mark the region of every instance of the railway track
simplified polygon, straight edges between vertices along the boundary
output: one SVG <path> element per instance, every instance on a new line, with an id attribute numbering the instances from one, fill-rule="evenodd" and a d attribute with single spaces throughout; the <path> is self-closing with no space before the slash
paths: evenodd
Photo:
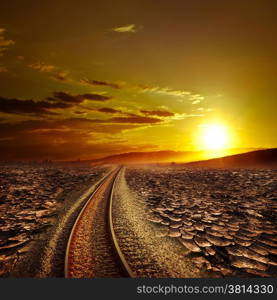
<path id="1" fill-rule="evenodd" d="M 77 217 L 70 234 L 67 245 L 65 260 L 64 276 L 67 278 L 80 278 L 103 277 L 135 277 L 119 245 L 117 236 L 113 224 L 113 193 L 116 180 L 122 168 L 118 168 L 105 176 L 88 200 Z"/>

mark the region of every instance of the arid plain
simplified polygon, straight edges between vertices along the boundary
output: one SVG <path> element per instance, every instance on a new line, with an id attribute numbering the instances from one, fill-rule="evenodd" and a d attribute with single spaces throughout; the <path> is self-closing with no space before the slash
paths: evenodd
<path id="1" fill-rule="evenodd" d="M 120 168 L 112 183 L 111 191 L 103 186 L 103 194 L 92 202 L 93 209 L 88 222 L 91 229 L 86 235 L 88 242 L 88 259 L 92 265 L 92 277 L 120 277 L 125 275 L 112 266 L 118 259 L 111 256 L 109 252 L 113 252 L 113 245 L 105 241 L 109 235 L 104 231 L 106 210 L 106 194 L 114 199 L 111 206 L 114 233 L 117 237 L 117 243 L 131 270 L 134 277 L 277 277 L 277 229 L 276 224 L 277 202 L 277 168 L 229 168 L 193 167 L 188 165 L 171 163 L 169 164 L 127 165 Z M 6 163 L 1 165 L 0 226 L 0 268 L 2 277 L 63 277 L 66 251 L 74 223 L 96 188 L 98 183 L 118 168 L 114 165 L 90 166 L 78 162 L 62 166 L 50 162 L 35 164 L 10 164 Z M 78 277 L 86 277 L 85 273 L 78 273 Z"/>

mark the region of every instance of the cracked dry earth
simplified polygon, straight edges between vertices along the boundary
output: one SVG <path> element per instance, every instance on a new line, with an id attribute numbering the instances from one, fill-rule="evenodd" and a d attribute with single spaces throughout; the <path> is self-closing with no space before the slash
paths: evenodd
<path id="1" fill-rule="evenodd" d="M 26 264 L 16 276 L 34 276 L 36 269 L 30 270 L 33 262 L 37 261 L 42 250 L 40 249 L 47 241 L 50 231 L 57 226 L 58 220 L 62 211 L 71 206 L 75 199 L 89 186 L 93 184 L 103 176 L 105 170 L 102 168 L 83 166 L 61 166 L 53 164 L 8 164 L 1 164 L 0 173 L 0 277 L 5 277 L 14 276 L 14 270 L 17 269 L 23 260 L 29 260 Z"/>
<path id="2" fill-rule="evenodd" d="M 209 274 L 204 270 L 197 269 L 191 262 L 191 256 L 184 247 L 173 239 L 165 235 L 163 231 L 147 220 L 151 216 L 145 208 L 144 199 L 131 191 L 128 186 L 125 179 L 125 173 L 123 170 L 116 182 L 115 188 L 113 205 L 114 217 L 113 219 L 115 232 L 117 236 L 120 247 L 127 260 L 129 265 L 134 273 L 135 277 L 156 278 L 213 277 L 213 274 Z"/>
<path id="3" fill-rule="evenodd" d="M 156 277 L 205 277 L 209 276 L 224 277 L 277 277 L 277 271 L 277 217 L 277 170 L 233 169 L 192 169 L 165 167 L 150 168 L 127 168 L 125 175 L 127 184 L 121 184 L 121 191 L 116 193 L 121 200 L 116 202 L 123 215 L 129 216 L 121 226 L 130 227 L 137 242 L 142 241 L 141 253 L 148 247 L 153 255 L 148 255 L 149 266 L 158 265 L 157 270 L 141 271 L 146 269 L 138 267 L 138 275 Z M 134 265 L 139 265 L 138 259 Z"/>

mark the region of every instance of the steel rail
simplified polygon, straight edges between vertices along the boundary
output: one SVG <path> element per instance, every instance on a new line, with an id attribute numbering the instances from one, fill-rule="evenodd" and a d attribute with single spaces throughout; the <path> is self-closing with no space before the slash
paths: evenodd
<path id="1" fill-rule="evenodd" d="M 95 189 L 89 197 L 79 213 L 75 221 L 70 233 L 67 244 L 65 256 L 64 275 L 65 278 L 69 278 L 69 257 L 70 249 L 74 234 L 75 234 L 75 230 L 79 222 L 82 217 L 84 212 L 91 201 L 93 201 L 95 195 L 101 187 L 113 172 L 115 173 L 112 183 L 111 190 L 108 199 L 108 224 L 109 232 L 113 248 L 122 268 L 123 272 L 129 277 L 135 277 L 135 276 L 130 267 L 123 253 L 120 248 L 115 232 L 113 222 L 113 218 L 112 209 L 114 189 L 116 180 L 118 177 L 122 168 L 119 168 L 119 170 L 115 171 L 114 170 L 110 172 L 101 180 L 100 180 Z"/>
<path id="2" fill-rule="evenodd" d="M 108 216 L 109 227 L 111 238 L 115 251 L 126 274 L 129 277 L 133 278 L 137 277 L 135 275 L 131 269 L 119 245 L 114 228 L 113 219 L 113 200 L 114 192 L 116 181 L 117 180 L 122 169 L 122 166 L 117 173 L 112 184 L 112 187 L 109 199 L 109 218 Z"/>
<path id="3" fill-rule="evenodd" d="M 67 244 L 65 256 L 64 273 L 64 277 L 66 278 L 70 277 L 68 275 L 68 268 L 69 254 L 70 248 L 74 233 L 78 223 L 84 212 L 89 203 L 92 201 L 94 196 L 100 188 L 107 178 L 111 175 L 113 171 L 111 171 L 100 180 L 97 184 L 95 189 L 92 193 L 88 198 L 88 199 L 82 208 L 77 217 L 74 223 L 69 236 Z"/>

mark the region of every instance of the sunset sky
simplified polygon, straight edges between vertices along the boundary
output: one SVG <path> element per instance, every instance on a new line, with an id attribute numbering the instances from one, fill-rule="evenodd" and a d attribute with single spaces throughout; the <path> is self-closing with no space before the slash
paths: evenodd
<path id="1" fill-rule="evenodd" d="M 276 120 L 277 102 L 277 34 L 276 1 L 261 0 L 235 1 L 172 0 L 84 1 L 16 1 L 2 2 L 0 15 L 0 159 L 91 159 L 113 154 L 135 151 L 156 151 L 163 150 L 192 151 L 205 150 L 205 143 L 201 141 L 201 130 L 214 124 L 227 131 L 227 148 L 277 148 L 277 124 Z"/>

